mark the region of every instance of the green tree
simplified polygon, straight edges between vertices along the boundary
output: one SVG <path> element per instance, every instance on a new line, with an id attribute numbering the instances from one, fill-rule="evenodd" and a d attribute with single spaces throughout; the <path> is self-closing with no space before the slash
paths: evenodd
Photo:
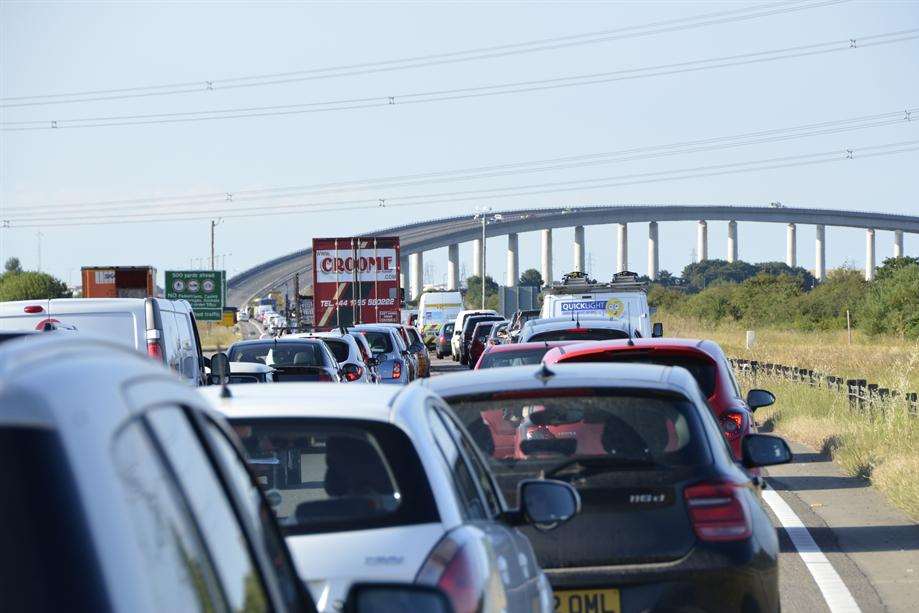
<path id="1" fill-rule="evenodd" d="M 18 273 L 22 272 L 21 264 L 19 258 L 15 257 L 11 257 L 4 263 L 4 269 L 6 273 Z"/>
<path id="2" fill-rule="evenodd" d="M 482 290 L 481 279 L 479 276 L 472 276 L 467 279 L 467 290 L 464 299 L 467 308 L 474 309 L 481 308 L 481 294 Z M 486 301 L 485 308 L 491 308 L 497 310 L 499 300 L 498 295 L 498 285 L 491 276 L 485 275 L 485 285 Z"/>
<path id="3" fill-rule="evenodd" d="M 865 329 L 872 334 L 890 333 L 913 339 L 919 338 L 919 264 L 904 266 L 892 271 L 882 279 L 874 282 L 868 292 L 861 318 Z"/>
<path id="4" fill-rule="evenodd" d="M 753 276 L 758 272 L 754 265 L 742 261 L 728 262 L 724 260 L 711 259 L 690 264 L 683 268 L 682 278 L 685 285 L 689 291 L 698 292 L 712 285 L 723 283 L 740 283 Z"/>
<path id="5" fill-rule="evenodd" d="M 519 285 L 543 287 L 544 282 L 541 274 L 538 270 L 530 268 L 524 271 L 520 276 L 519 281 Z"/>
<path id="6" fill-rule="evenodd" d="M 741 320 L 750 325 L 778 324 L 785 325 L 794 320 L 797 313 L 795 303 L 798 297 L 802 295 L 804 290 L 802 280 L 798 277 L 788 274 L 775 275 L 762 272 L 743 282 L 732 295 L 732 303 Z"/>
<path id="7" fill-rule="evenodd" d="M 816 329 L 820 330 L 843 329 L 846 325 L 846 310 L 850 312 L 853 322 L 857 323 L 866 298 L 869 286 L 865 280 L 863 272 L 850 268 L 838 268 L 828 272 L 826 279 L 809 292 L 799 297 L 796 303 L 798 313 L 794 321 L 797 327 L 810 330 Z"/>
<path id="8" fill-rule="evenodd" d="M 648 300 L 649 306 L 655 307 L 670 312 L 679 312 L 681 306 L 688 297 L 685 292 L 677 288 L 655 283 L 650 286 L 648 292 Z"/>
<path id="9" fill-rule="evenodd" d="M 681 310 L 687 315 L 706 322 L 714 323 L 724 319 L 739 320 L 742 314 L 735 304 L 735 295 L 738 290 L 738 285 L 725 283 L 714 285 L 703 291 L 689 297 L 685 302 Z"/>
<path id="10" fill-rule="evenodd" d="M 899 257 L 886 258 L 881 265 L 876 269 L 875 280 L 880 281 L 884 280 L 892 276 L 894 272 L 905 267 L 919 265 L 919 258 L 904 256 Z"/>
<path id="11" fill-rule="evenodd" d="M 21 272 L 14 274 L 6 274 L 0 282 L 0 301 L 27 300 L 70 297 L 70 292 L 63 282 L 50 275 L 39 272 Z"/>

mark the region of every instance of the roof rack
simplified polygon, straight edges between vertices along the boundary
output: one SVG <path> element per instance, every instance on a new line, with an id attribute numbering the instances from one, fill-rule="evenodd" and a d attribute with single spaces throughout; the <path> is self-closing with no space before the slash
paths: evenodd
<path id="1" fill-rule="evenodd" d="M 640 275 L 631 271 L 624 271 L 614 274 L 610 282 L 606 283 L 599 283 L 595 280 L 588 278 L 586 274 L 579 271 L 574 271 L 563 275 L 562 282 L 555 282 L 545 288 L 545 292 L 549 294 L 574 294 L 619 291 L 647 291 L 649 284 L 638 280 Z"/>

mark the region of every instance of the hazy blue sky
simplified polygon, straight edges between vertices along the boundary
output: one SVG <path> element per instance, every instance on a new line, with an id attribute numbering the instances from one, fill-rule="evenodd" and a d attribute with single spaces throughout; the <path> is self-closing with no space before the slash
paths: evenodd
<path id="1" fill-rule="evenodd" d="M 0 220 L 17 216 L 16 207 L 302 185 L 502 164 L 679 142 L 901 110 L 919 104 L 919 40 L 896 44 L 708 71 L 483 98 L 321 113 L 171 124 L 0 133 Z M 387 60 L 596 31 L 750 6 L 742 3 L 288 3 L 51 3 L 2 1 L 0 13 L 0 98 L 209 80 Z M 618 203 L 767 203 L 919 214 L 919 152 L 858 160 L 858 147 L 919 139 L 919 112 L 910 123 L 733 149 L 489 179 L 267 201 L 273 203 L 380 198 L 678 169 L 845 148 L 856 150 L 855 161 L 489 201 L 387 209 L 298 212 L 227 219 L 217 228 L 217 253 L 225 254 L 230 274 L 309 244 L 313 236 L 347 235 L 425 219 L 469 213 L 479 204 L 501 208 Z M 849 2 L 747 21 L 493 59 L 399 71 L 212 92 L 0 110 L 5 122 L 275 105 L 396 94 L 610 71 L 840 40 L 919 27 L 919 2 Z M 81 265 L 150 264 L 161 270 L 188 267 L 190 259 L 209 254 L 207 220 L 91 225 L 93 214 L 85 212 L 80 227 L 42 227 L 42 268 L 76 283 Z M 740 256 L 751 261 L 783 259 L 785 228 L 775 224 L 740 224 Z M 690 261 L 695 239 L 695 223 L 661 223 L 661 267 L 677 271 Z M 864 263 L 864 232 L 832 228 L 828 232 L 828 265 Z M 597 225 L 586 232 L 593 274 L 607 277 L 615 264 L 614 228 Z M 27 267 L 37 267 L 37 229 L 15 226 L 0 231 L 3 256 L 18 255 Z M 631 226 L 630 267 L 646 270 L 645 224 Z M 555 272 L 571 269 L 571 229 L 555 233 Z M 538 266 L 538 236 L 521 235 L 521 268 Z M 799 227 L 799 263 L 813 267 L 813 227 Z M 504 239 L 489 240 L 489 270 L 503 280 Z M 711 222 L 710 257 L 724 257 L 726 223 Z M 443 279 L 446 249 L 427 255 L 433 280 Z M 892 236 L 878 233 L 878 257 L 890 255 Z M 906 253 L 919 254 L 919 238 L 907 235 Z M 125 214 L 152 211 L 162 203 L 141 203 Z M 463 245 L 460 256 L 468 261 L 470 245 Z M 80 209 L 59 209 L 63 219 Z"/>

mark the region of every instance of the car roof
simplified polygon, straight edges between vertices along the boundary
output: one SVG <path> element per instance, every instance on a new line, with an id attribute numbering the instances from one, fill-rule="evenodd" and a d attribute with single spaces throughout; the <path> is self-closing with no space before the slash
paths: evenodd
<path id="1" fill-rule="evenodd" d="M 411 385 L 423 385 L 448 400 L 454 396 L 465 396 L 511 390 L 581 388 L 626 389 L 643 389 L 676 392 L 703 402 L 696 382 L 688 371 L 680 367 L 624 363 L 531 365 L 479 370 L 447 374 L 439 377 L 422 380 Z"/>
<path id="2" fill-rule="evenodd" d="M 490 346 L 487 350 L 489 353 L 515 351 L 520 350 L 533 350 L 547 347 L 552 348 L 576 344 L 583 344 L 579 341 L 535 341 L 533 342 L 515 343 Z"/>
<path id="3" fill-rule="evenodd" d="M 258 374 L 272 372 L 272 368 L 264 364 L 256 362 L 230 362 L 230 373 L 233 374 L 260 373 Z"/>
<path id="4" fill-rule="evenodd" d="M 627 330 L 627 324 L 619 321 L 602 318 L 593 319 L 591 318 L 583 318 L 576 320 L 565 318 L 560 320 L 550 321 L 545 322 L 538 320 L 530 326 L 530 332 L 534 333 L 537 332 L 570 329 L 568 328 L 600 328 L 615 329 L 625 331 Z"/>
<path id="5" fill-rule="evenodd" d="M 359 419 L 386 422 L 392 421 L 392 404 L 402 387 L 354 383 L 339 385 L 324 383 L 309 383 L 291 382 L 265 385 L 240 384 L 227 386 L 230 398 L 221 398 L 221 389 L 215 386 L 200 390 L 213 407 L 230 419 L 239 418 L 273 418 L 296 417 Z"/>
<path id="6" fill-rule="evenodd" d="M 258 344 L 284 344 L 307 343 L 313 344 L 322 342 L 322 340 L 318 338 L 304 338 L 289 336 L 267 338 L 263 339 L 247 339 L 236 341 L 229 346 L 242 346 Z"/>
<path id="7" fill-rule="evenodd" d="M 583 342 L 577 342 L 560 349 L 557 353 L 561 355 L 587 355 L 617 350 L 626 351 L 640 349 L 678 349 L 682 351 L 689 350 L 698 353 L 702 353 L 716 361 L 721 357 L 722 353 L 718 345 L 712 341 L 708 340 L 665 337 L 648 338 L 634 337 L 631 342 L 627 339 L 623 339 Z"/>

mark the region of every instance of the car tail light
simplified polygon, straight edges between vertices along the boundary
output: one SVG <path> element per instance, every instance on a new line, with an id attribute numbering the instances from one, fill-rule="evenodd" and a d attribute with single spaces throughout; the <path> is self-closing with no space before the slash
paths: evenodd
<path id="1" fill-rule="evenodd" d="M 351 382 L 355 381 L 360 378 L 363 374 L 363 369 L 357 365 L 348 363 L 344 366 L 342 370 L 347 381 Z"/>
<path id="2" fill-rule="evenodd" d="M 456 613 L 475 613 L 483 609 L 482 601 L 486 591 L 488 579 L 486 572 L 487 562 L 479 544 L 472 538 L 463 538 L 459 535 L 455 536 L 451 533 L 443 538 L 435 547 L 422 567 L 416 579 L 417 583 L 436 586 L 443 590 L 450 600 Z"/>
<path id="3" fill-rule="evenodd" d="M 720 415 L 719 420 L 723 431 L 725 435 L 729 440 L 733 440 L 739 437 L 743 434 L 746 417 L 742 412 L 734 410 L 728 410 Z"/>
<path id="4" fill-rule="evenodd" d="M 318 374 L 317 375 L 316 381 L 323 382 L 330 382 L 334 381 L 333 377 L 328 373 L 326 372 L 322 372 Z"/>
<path id="5" fill-rule="evenodd" d="M 566 330 L 567 333 L 570 333 L 585 334 L 589 331 L 587 330 L 589 329 L 578 327 Z"/>
<path id="6" fill-rule="evenodd" d="M 402 367 L 401 362 L 396 361 L 393 366 L 391 378 L 396 379 L 401 379 L 401 373 Z"/>
<path id="7" fill-rule="evenodd" d="M 741 494 L 741 486 L 727 482 L 722 483 L 703 483 L 687 487 L 684 491 L 684 496 L 697 538 L 706 541 L 730 541 L 748 539 L 752 532 L 752 527 L 749 512 Z"/>
<path id="8" fill-rule="evenodd" d="M 43 307 L 39 305 L 30 305 L 24 307 L 24 313 L 31 314 L 40 313 L 44 311 Z"/>
<path id="9" fill-rule="evenodd" d="M 146 339 L 147 355 L 156 360 L 161 362 L 165 362 L 165 357 L 161 341 L 161 331 L 154 329 L 152 330 L 147 330 L 145 335 Z"/>

